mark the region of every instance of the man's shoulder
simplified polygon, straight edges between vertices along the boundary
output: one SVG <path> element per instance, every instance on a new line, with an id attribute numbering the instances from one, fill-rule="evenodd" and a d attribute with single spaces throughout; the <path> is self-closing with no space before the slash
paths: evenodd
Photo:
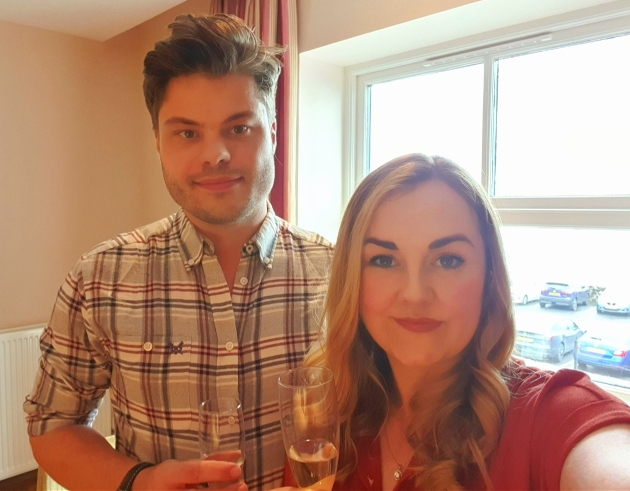
<path id="1" fill-rule="evenodd" d="M 278 217 L 277 218 L 279 225 L 279 238 L 285 242 L 291 242 L 305 246 L 314 249 L 320 249 L 320 250 L 332 253 L 334 246 L 329 240 L 317 233 L 305 230 Z"/>
<path id="2" fill-rule="evenodd" d="M 165 237 L 172 233 L 177 217 L 177 213 L 170 216 L 149 224 L 139 227 L 132 231 L 123 233 L 99 244 L 98 244 L 82 256 L 82 260 L 87 260 L 100 254 L 123 249 L 143 249 L 149 247 L 151 240 L 156 238 Z"/>
<path id="3" fill-rule="evenodd" d="M 274 265 L 274 270 L 286 272 L 280 274 L 300 275 L 297 271 L 302 271 L 301 275 L 308 278 L 313 282 L 318 278 L 323 280 L 327 278 L 330 272 L 333 254 L 333 244 L 325 238 L 317 233 L 304 230 L 278 217 L 278 227 Z M 284 264 L 284 271 L 279 264 Z"/>

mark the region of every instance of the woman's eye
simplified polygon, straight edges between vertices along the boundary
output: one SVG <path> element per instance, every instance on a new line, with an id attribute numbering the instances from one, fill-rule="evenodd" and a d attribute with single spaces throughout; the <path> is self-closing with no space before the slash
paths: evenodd
<path id="1" fill-rule="evenodd" d="M 369 264 L 377 267 L 384 268 L 390 268 L 393 266 L 394 262 L 393 258 L 390 256 L 379 255 L 374 257 L 370 259 Z"/>
<path id="2" fill-rule="evenodd" d="M 454 255 L 443 255 L 438 260 L 438 265 L 445 269 L 455 269 L 461 266 L 465 262 L 461 257 Z"/>

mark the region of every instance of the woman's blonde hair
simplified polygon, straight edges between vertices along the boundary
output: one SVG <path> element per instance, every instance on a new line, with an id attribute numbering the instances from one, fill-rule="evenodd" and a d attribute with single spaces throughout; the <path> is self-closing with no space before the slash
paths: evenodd
<path id="1" fill-rule="evenodd" d="M 482 477 L 488 488 L 492 487 L 487 474 L 486 462 L 498 444 L 502 423 L 510 398 L 505 378 L 514 341 L 514 327 L 508 280 L 499 230 L 499 218 L 484 190 L 461 167 L 442 157 L 411 154 L 390 161 L 369 174 L 356 189 L 344 213 L 337 240 L 325 306 L 326 342 L 307 357 L 307 365 L 326 365 L 334 371 L 338 396 L 341 426 L 341 441 L 338 480 L 342 480 L 356 468 L 356 438 L 378 435 L 386 419 L 389 406 L 400 403 L 386 355 L 368 333 L 359 316 L 359 289 L 361 274 L 361 253 L 365 236 L 375 211 L 388 197 L 405 193 L 428 181 L 437 180 L 443 182 L 464 199 L 476 216 L 484 244 L 486 271 L 481 314 L 476 333 L 447 379 L 438 381 L 412 398 L 413 419 L 407 430 L 407 438 L 414 451 L 413 466 L 417 486 L 422 489 L 460 489 L 463 483 Z"/>

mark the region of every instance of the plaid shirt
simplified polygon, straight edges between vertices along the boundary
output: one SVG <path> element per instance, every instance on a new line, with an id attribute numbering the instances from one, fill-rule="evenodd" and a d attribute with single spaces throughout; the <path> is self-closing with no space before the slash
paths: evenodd
<path id="1" fill-rule="evenodd" d="M 24 404 L 30 436 L 40 435 L 55 428 L 75 424 L 91 424 L 106 389 L 110 388 L 117 449 L 139 460 L 157 463 L 167 459 L 200 458 L 197 434 L 199 402 L 214 397 L 238 397 L 242 403 L 246 428 L 245 477 L 250 489 L 267 489 L 282 486 L 285 456 L 282 441 L 277 403 L 277 378 L 282 372 L 299 365 L 319 329 L 318 313 L 325 293 L 333 246 L 317 234 L 304 232 L 277 217 L 270 209 L 258 233 L 244 246 L 231 295 L 210 241 L 200 235 L 181 210 L 174 215 L 101 244 L 80 259 L 62 285 L 50 320 L 41 337 L 42 358 L 33 389 Z"/>

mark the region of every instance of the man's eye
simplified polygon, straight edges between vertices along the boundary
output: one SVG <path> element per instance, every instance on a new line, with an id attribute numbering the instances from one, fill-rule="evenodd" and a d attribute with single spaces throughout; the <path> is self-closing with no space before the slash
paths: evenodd
<path id="1" fill-rule="evenodd" d="M 192 139 L 196 136 L 196 132 L 193 130 L 182 130 L 184 131 L 180 131 L 179 134 L 182 138 L 187 139 Z"/>
<path id="2" fill-rule="evenodd" d="M 460 267 L 465 261 L 460 257 L 455 255 L 443 255 L 438 260 L 438 265 L 445 269 L 455 269 Z"/>
<path id="3" fill-rule="evenodd" d="M 240 135 L 247 134 L 250 130 L 249 126 L 243 125 L 238 125 L 233 128 L 233 132 L 238 135 Z"/>
<path id="4" fill-rule="evenodd" d="M 391 268 L 394 263 L 394 259 L 390 256 L 380 255 L 374 257 L 370 259 L 369 264 L 377 267 L 384 268 Z"/>

